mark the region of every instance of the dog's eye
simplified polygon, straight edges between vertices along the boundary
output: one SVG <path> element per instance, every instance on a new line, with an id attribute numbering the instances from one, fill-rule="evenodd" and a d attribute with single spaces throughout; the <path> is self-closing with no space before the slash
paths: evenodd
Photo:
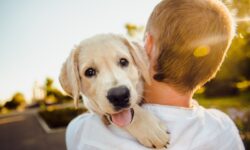
<path id="1" fill-rule="evenodd" d="M 127 67 L 129 64 L 128 60 L 124 58 L 121 58 L 119 62 L 119 63 L 121 66 L 122 67 Z"/>
<path id="2" fill-rule="evenodd" d="M 91 77 L 96 75 L 96 70 L 92 68 L 88 68 L 85 72 L 85 76 L 87 77 Z"/>

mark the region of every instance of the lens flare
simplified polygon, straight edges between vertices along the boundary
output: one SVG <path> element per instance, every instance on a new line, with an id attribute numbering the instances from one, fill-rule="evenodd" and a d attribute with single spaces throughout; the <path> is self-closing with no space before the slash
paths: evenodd
<path id="1" fill-rule="evenodd" d="M 194 56 L 197 57 L 203 57 L 209 54 L 210 50 L 210 48 L 209 47 L 205 45 L 202 45 L 196 48 L 195 49 L 193 53 Z"/>
<path id="2" fill-rule="evenodd" d="M 238 23 L 245 22 L 249 22 L 250 24 L 250 17 L 248 16 L 240 18 L 236 18 L 236 22 Z"/>

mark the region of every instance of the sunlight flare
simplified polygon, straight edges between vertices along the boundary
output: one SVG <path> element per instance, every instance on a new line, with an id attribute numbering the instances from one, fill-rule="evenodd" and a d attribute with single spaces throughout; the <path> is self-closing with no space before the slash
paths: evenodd
<path id="1" fill-rule="evenodd" d="M 210 50 L 210 48 L 209 47 L 205 45 L 202 45 L 198 47 L 194 50 L 193 55 L 196 57 L 203 57 L 209 54 Z"/>
<path id="2" fill-rule="evenodd" d="M 249 16 L 245 16 L 247 17 L 236 18 L 237 23 L 245 22 L 249 22 L 250 24 L 250 17 Z"/>

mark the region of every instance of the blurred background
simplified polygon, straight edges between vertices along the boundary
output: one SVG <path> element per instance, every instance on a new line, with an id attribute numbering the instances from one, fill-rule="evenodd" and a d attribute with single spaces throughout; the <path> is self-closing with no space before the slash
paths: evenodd
<path id="1" fill-rule="evenodd" d="M 72 99 L 64 93 L 58 82 L 59 73 L 62 65 L 72 48 L 82 40 L 99 33 L 117 33 L 125 35 L 135 40 L 141 40 L 147 20 L 154 7 L 161 0 L 128 0 L 124 1 L 110 0 L 101 1 L 95 0 L 75 0 L 71 1 L 63 0 L 0 0 L 0 70 L 0 141 L 1 149 L 5 150 L 20 149 L 66 149 L 64 140 L 65 128 L 71 119 L 87 110 L 83 106 L 79 110 L 73 107 Z M 240 132 L 242 138 L 247 149 L 250 149 L 250 0 L 223 0 L 235 17 L 237 24 L 237 34 L 233 41 L 225 61 L 217 76 L 203 87 L 196 92 L 195 97 L 202 106 L 209 108 L 217 108 L 228 114 L 235 122 Z"/>

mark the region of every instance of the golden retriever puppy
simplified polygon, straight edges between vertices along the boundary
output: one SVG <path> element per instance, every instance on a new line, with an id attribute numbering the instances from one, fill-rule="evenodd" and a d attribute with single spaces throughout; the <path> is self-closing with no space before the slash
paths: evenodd
<path id="1" fill-rule="evenodd" d="M 73 97 L 76 105 L 78 104 L 79 97 L 83 96 L 87 97 L 84 102 L 86 107 L 90 110 L 107 119 L 105 122 L 108 121 L 126 130 L 142 144 L 148 147 L 161 148 L 167 145 L 169 137 L 165 127 L 157 118 L 147 111 L 141 108 L 138 104 L 142 101 L 143 87 L 143 81 L 150 83 L 146 53 L 139 44 L 128 41 L 127 39 L 121 36 L 112 34 L 101 34 L 83 41 L 73 50 L 63 66 L 61 72 L 59 79 L 64 90 Z"/>

